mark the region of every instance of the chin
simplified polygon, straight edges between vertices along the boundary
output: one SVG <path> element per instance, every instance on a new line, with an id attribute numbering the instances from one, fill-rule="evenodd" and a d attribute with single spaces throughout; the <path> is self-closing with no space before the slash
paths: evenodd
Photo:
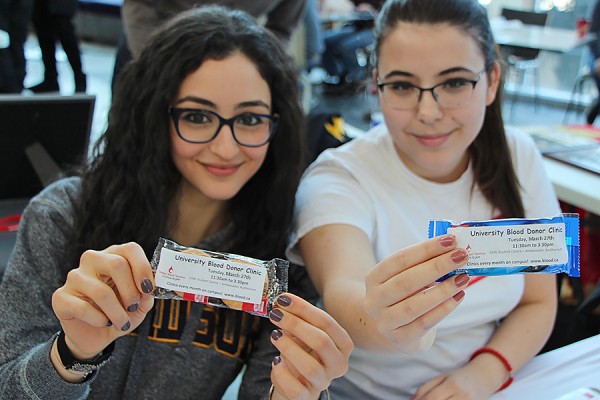
<path id="1" fill-rule="evenodd" d="M 205 193 L 206 197 L 216 201 L 226 201 L 230 200 L 236 196 L 239 192 L 239 188 L 238 190 L 210 190 L 206 192 Z"/>

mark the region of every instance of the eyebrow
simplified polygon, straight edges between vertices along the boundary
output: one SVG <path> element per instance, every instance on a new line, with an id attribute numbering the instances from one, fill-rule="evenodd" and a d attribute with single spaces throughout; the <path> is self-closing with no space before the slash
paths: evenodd
<path id="1" fill-rule="evenodd" d="M 202 105 L 209 107 L 213 109 L 217 109 L 219 107 L 215 103 L 209 100 L 203 98 L 192 96 L 187 96 L 180 99 L 176 100 L 175 105 L 177 105 L 187 101 L 193 102 Z M 261 100 L 250 100 L 252 101 L 247 101 L 239 103 L 234 107 L 237 109 L 243 109 L 243 108 L 259 106 L 270 110 L 270 106 Z"/>
<path id="2" fill-rule="evenodd" d="M 475 73 L 474 71 L 466 67 L 453 67 L 442 71 L 437 75 L 444 76 L 459 72 Z M 405 71 L 397 70 L 393 70 L 384 76 L 384 79 L 395 77 L 403 77 L 412 78 L 416 76 L 411 73 Z"/>

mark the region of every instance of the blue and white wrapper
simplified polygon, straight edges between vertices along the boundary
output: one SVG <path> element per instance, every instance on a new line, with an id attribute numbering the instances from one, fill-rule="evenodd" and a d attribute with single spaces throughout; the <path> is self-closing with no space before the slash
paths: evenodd
<path id="1" fill-rule="evenodd" d="M 564 273 L 572 277 L 580 277 L 579 215 L 568 213 L 549 218 L 515 218 L 478 221 L 469 221 L 458 223 L 447 220 L 430 220 L 428 235 L 431 238 L 451 233 L 457 237 L 457 247 L 464 248 L 469 254 L 469 259 L 466 265 L 445 276 L 442 280 L 459 273 L 465 273 L 472 276 L 492 276 L 522 273 L 546 273 L 553 274 Z"/>

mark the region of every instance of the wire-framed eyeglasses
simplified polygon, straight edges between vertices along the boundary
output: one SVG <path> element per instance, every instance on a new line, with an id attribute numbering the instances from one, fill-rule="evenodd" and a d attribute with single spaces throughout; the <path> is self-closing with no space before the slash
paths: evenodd
<path id="1" fill-rule="evenodd" d="M 383 99 L 390 108 L 404 110 L 408 110 L 413 109 L 418 106 L 424 92 L 430 92 L 440 107 L 450 109 L 465 107 L 469 102 L 476 86 L 485 70 L 481 70 L 475 79 L 471 80 L 463 78 L 452 78 L 433 86 L 429 88 L 423 88 L 406 81 L 398 81 L 378 82 L 377 87 L 381 91 Z"/>
<path id="2" fill-rule="evenodd" d="M 180 108 L 170 107 L 169 111 L 177 133 L 182 140 L 193 143 L 206 143 L 211 141 L 216 138 L 224 125 L 229 126 L 232 132 L 235 141 L 240 145 L 250 147 L 259 147 L 268 143 L 272 138 L 276 129 L 279 119 L 279 115 L 270 115 L 247 112 L 236 115 L 231 118 L 227 119 L 212 111 L 192 108 Z"/>

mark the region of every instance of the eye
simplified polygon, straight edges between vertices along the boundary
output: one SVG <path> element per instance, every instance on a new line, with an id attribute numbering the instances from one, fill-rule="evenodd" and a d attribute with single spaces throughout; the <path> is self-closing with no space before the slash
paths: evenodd
<path id="1" fill-rule="evenodd" d="M 264 118 L 256 114 L 250 113 L 240 114 L 236 119 L 236 124 L 242 125 L 245 126 L 255 126 L 260 125 L 264 123 Z"/>
<path id="2" fill-rule="evenodd" d="M 404 94 L 409 93 L 415 90 L 415 86 L 412 84 L 408 82 L 400 81 L 396 81 L 398 82 L 392 82 L 386 83 L 386 85 L 389 89 L 395 93 L 400 94 Z"/>
<path id="3" fill-rule="evenodd" d="M 452 91 L 457 90 L 464 89 L 465 87 L 472 86 L 472 81 L 461 78 L 455 78 L 447 81 L 442 84 L 443 89 Z"/>
<path id="4" fill-rule="evenodd" d="M 409 91 L 415 88 L 413 84 L 406 82 L 389 82 L 387 85 L 389 88 L 397 92 L 404 92 Z"/>
<path id="5" fill-rule="evenodd" d="M 194 124 L 204 124 L 211 123 L 214 118 L 213 115 L 201 110 L 187 110 L 181 114 L 180 119 L 181 120 L 187 123 Z"/>

